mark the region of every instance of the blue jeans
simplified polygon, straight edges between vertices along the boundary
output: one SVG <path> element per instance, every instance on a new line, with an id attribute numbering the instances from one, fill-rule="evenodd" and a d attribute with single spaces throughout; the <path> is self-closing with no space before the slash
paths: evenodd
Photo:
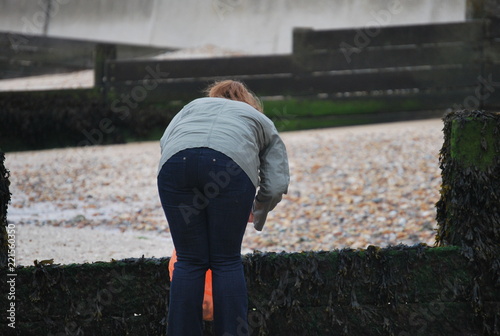
<path id="1" fill-rule="evenodd" d="M 207 148 L 192 148 L 180 152 L 171 157 L 162 167 L 158 176 L 158 188 L 161 201 L 168 223 L 178 258 L 175 266 L 170 289 L 170 297 L 167 332 L 169 336 L 203 335 L 202 306 L 204 292 L 205 274 L 208 269 L 212 269 L 214 312 L 214 330 L 216 335 L 232 336 L 247 335 L 248 296 L 241 257 L 241 246 L 256 190 L 246 173 L 232 160 L 220 152 Z"/>

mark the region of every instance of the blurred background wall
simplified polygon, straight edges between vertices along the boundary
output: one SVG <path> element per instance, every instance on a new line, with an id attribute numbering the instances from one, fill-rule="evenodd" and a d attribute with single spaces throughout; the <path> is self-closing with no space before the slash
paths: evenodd
<path id="1" fill-rule="evenodd" d="M 466 0 L 242 0 L 57 0 L 0 0 L 0 31 L 56 37 L 83 39 L 97 41 L 177 48 L 191 48 L 210 45 L 247 54 L 279 54 L 292 52 L 292 30 L 295 26 L 323 29 L 434 23 L 464 21 L 466 16 Z"/>

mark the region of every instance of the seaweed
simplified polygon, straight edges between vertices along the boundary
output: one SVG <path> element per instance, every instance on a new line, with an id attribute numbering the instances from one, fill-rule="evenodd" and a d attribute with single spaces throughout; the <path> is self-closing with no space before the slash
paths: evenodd
<path id="1" fill-rule="evenodd" d="M 475 280 L 471 290 L 470 302 L 476 315 L 482 322 L 484 331 L 488 334 L 498 335 L 498 320 L 500 316 L 499 310 L 490 310 L 485 308 L 484 292 L 481 287 L 480 282 L 488 279 L 500 287 L 500 113 L 478 110 L 471 111 L 462 110 L 451 112 L 444 116 L 444 142 L 440 152 L 440 166 L 442 170 L 442 184 L 440 192 L 441 196 L 436 205 L 437 209 L 436 217 L 438 226 L 436 241 L 437 246 L 455 245 L 461 247 L 462 254 L 475 270 Z"/>
<path id="2" fill-rule="evenodd" d="M 8 205 L 10 201 L 11 195 L 9 188 L 10 184 L 9 177 L 10 177 L 10 173 L 6 168 L 4 164 L 5 158 L 4 152 L 0 148 L 0 268 L 4 268 L 7 266 L 8 252 L 8 248 L 7 221 L 7 217 Z"/>

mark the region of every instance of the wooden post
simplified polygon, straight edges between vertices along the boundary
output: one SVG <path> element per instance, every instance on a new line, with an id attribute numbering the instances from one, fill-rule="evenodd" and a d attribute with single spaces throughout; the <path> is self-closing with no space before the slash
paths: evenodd
<path id="1" fill-rule="evenodd" d="M 462 246 L 471 257 L 480 260 L 500 260 L 499 254 L 500 250 L 500 139 L 498 135 L 500 131 L 500 113 L 480 111 L 456 111 L 444 116 L 444 142 L 440 155 L 440 163 L 442 170 L 442 176 L 441 197 L 437 204 L 437 220 L 438 224 L 437 243 L 441 245 L 455 245 Z M 497 273 L 500 277 L 500 268 Z"/>
<path id="2" fill-rule="evenodd" d="M 307 62 L 310 51 L 307 42 L 307 36 L 313 32 L 313 28 L 293 28 L 293 48 L 292 57 L 296 74 L 300 74 L 306 71 L 307 67 L 308 67 Z"/>
<path id="3" fill-rule="evenodd" d="M 437 221 L 438 227 L 436 241 L 438 245 L 457 245 L 461 247 L 461 254 L 467 258 L 469 266 L 474 269 L 475 276 L 471 287 L 470 300 L 476 316 L 483 325 L 483 330 L 491 329 L 491 335 L 500 333 L 497 322 L 500 317 L 500 305 L 496 304 L 490 306 L 488 302 L 489 291 L 483 286 L 486 281 L 500 287 L 500 117 L 500 113 L 480 111 L 456 111 L 444 116 L 444 142 L 440 155 L 440 163 L 442 170 L 441 198 L 437 203 Z"/>
<path id="4" fill-rule="evenodd" d="M 115 60 L 117 56 L 116 46 L 108 44 L 97 44 L 95 47 L 94 80 L 94 85 L 99 88 L 103 88 L 106 82 L 110 80 L 107 77 L 106 64 L 108 60 Z"/>
<path id="5" fill-rule="evenodd" d="M 485 0 L 467 0 L 466 3 L 466 20 L 480 19 L 485 17 L 484 14 L 484 8 Z"/>
<path id="6" fill-rule="evenodd" d="M 10 202 L 9 179 L 9 173 L 4 164 L 5 157 L 4 153 L 0 149 L 0 269 L 7 266 L 8 245 L 7 224 L 7 213 L 8 203 Z"/>
<path id="7" fill-rule="evenodd" d="M 490 18 L 500 18 L 500 5 L 497 0 L 467 0 L 466 5 L 466 19 L 468 20 Z"/>
<path id="8" fill-rule="evenodd" d="M 484 24 L 484 35 L 481 48 L 482 52 L 480 63 L 480 72 L 478 78 L 478 86 L 477 97 L 480 100 L 479 109 L 488 109 L 494 106 L 498 106 L 498 99 L 494 97 L 493 93 L 499 90 L 497 80 L 498 67 L 500 63 L 500 59 L 498 55 L 498 44 L 497 40 L 500 35 L 500 3 L 496 0 L 467 0 L 466 5 L 466 20 L 482 20 Z"/>

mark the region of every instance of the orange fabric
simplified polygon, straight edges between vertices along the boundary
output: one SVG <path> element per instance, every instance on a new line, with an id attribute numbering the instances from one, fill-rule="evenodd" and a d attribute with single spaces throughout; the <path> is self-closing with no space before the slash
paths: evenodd
<path id="1" fill-rule="evenodd" d="M 205 286 L 203 306 L 203 319 L 206 321 L 213 321 L 213 308 L 212 285 L 212 273 L 210 269 L 206 272 L 205 281 Z M 175 248 L 172 253 L 172 257 L 170 258 L 169 265 L 169 272 L 171 281 L 173 277 L 173 272 L 175 267 L 174 265 L 177 259 Z"/>

